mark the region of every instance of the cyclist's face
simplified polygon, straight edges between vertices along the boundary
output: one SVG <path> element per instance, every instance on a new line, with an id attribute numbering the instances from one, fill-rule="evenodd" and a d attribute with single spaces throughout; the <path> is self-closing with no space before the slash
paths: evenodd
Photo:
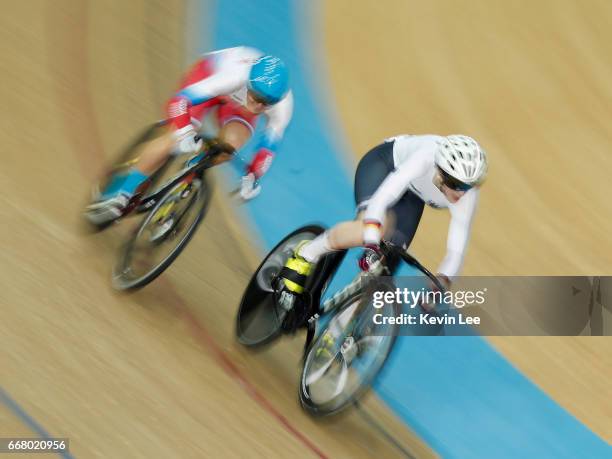
<path id="1" fill-rule="evenodd" d="M 434 178 L 434 183 L 440 190 L 448 200 L 450 203 L 454 203 L 458 202 L 461 198 L 467 191 L 460 190 L 456 190 L 452 188 L 445 184 L 441 173 L 438 171 Z"/>
<path id="2" fill-rule="evenodd" d="M 259 100 L 251 91 L 247 91 L 247 99 L 246 106 L 249 111 L 256 114 L 260 114 L 270 106 L 263 101 Z"/>
<path id="3" fill-rule="evenodd" d="M 466 192 L 464 191 L 460 191 L 454 190 L 443 184 L 441 190 L 442 192 L 448 200 L 448 201 L 452 203 L 456 203 Z"/>

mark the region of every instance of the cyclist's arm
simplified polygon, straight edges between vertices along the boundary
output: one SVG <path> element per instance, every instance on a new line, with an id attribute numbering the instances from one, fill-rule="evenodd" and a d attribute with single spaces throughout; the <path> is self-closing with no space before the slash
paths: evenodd
<path id="1" fill-rule="evenodd" d="M 181 89 L 170 101 L 167 108 L 167 115 L 173 126 L 179 129 L 189 125 L 191 121 L 190 112 L 191 107 L 205 102 L 215 97 L 232 93 L 241 86 L 241 81 L 225 72 L 218 72 L 198 82 Z"/>
<path id="2" fill-rule="evenodd" d="M 270 167 L 280 142 L 291 119 L 293 111 L 293 97 L 290 91 L 285 98 L 266 111 L 267 119 L 266 126 L 263 134 L 256 148 L 256 153 L 247 169 L 247 173 L 253 173 L 256 179 L 261 178 L 267 171 Z"/>
<path id="3" fill-rule="evenodd" d="M 473 189 L 468 192 L 456 203 L 450 206 L 451 218 L 448 234 L 446 255 L 438 268 L 438 272 L 445 275 L 451 280 L 458 275 L 463 263 L 464 257 L 469 239 L 472 221 L 477 205 L 479 193 L 478 189 Z"/>
<path id="4" fill-rule="evenodd" d="M 379 224 L 383 223 L 387 209 L 394 205 L 403 195 L 406 191 L 411 181 L 425 174 L 430 167 L 431 159 L 426 150 L 422 150 L 416 152 L 396 169 L 388 175 L 378 188 L 369 201 L 364 216 L 364 221 Z"/>

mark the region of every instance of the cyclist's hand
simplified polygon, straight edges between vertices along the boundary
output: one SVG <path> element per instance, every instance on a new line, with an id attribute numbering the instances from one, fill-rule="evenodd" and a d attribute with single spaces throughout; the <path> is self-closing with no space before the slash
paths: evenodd
<path id="1" fill-rule="evenodd" d="M 366 245 L 363 253 L 358 262 L 360 269 L 365 272 L 369 271 L 373 264 L 381 258 L 381 253 L 378 245 Z"/>
<path id="2" fill-rule="evenodd" d="M 256 197 L 261 191 L 261 186 L 258 184 L 254 174 L 249 172 L 247 175 L 243 176 L 241 180 L 240 195 L 243 200 L 247 201 Z"/>
<path id="3" fill-rule="evenodd" d="M 198 137 L 198 134 L 192 125 L 189 125 L 175 131 L 174 135 L 176 143 L 175 152 L 179 154 L 195 154 L 201 150 L 203 143 L 202 139 Z"/>
<path id="4" fill-rule="evenodd" d="M 450 278 L 446 275 L 441 273 L 437 273 L 436 276 L 437 279 L 440 283 L 446 292 L 450 289 L 452 282 Z M 439 290 L 432 281 L 432 289 Z"/>

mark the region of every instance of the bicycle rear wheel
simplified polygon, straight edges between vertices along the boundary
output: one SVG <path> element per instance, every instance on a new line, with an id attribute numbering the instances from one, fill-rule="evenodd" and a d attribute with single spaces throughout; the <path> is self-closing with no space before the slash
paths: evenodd
<path id="1" fill-rule="evenodd" d="M 151 211 L 147 213 L 129 239 L 122 247 L 119 258 L 113 270 L 112 284 L 118 290 L 131 290 L 143 287 L 160 275 L 175 260 L 191 239 L 205 215 L 210 199 L 211 191 L 204 176 L 196 176 L 192 174 L 172 187 L 157 203 Z"/>
<path id="2" fill-rule="evenodd" d="M 286 262 L 293 254 L 293 250 L 300 241 L 313 239 L 324 231 L 323 227 L 315 225 L 309 225 L 298 229 L 288 235 L 271 250 L 254 273 L 243 295 L 238 311 L 236 321 L 236 332 L 237 340 L 245 346 L 254 347 L 263 345 L 272 341 L 280 335 L 283 329 L 283 324 L 289 312 L 277 304 L 275 287 L 272 283 Z"/>
<path id="3" fill-rule="evenodd" d="M 381 314 L 381 318 L 396 317 L 401 313 L 401 307 L 396 303 L 388 303 L 379 309 L 373 308 L 368 292 L 373 291 L 369 288 L 361 290 L 343 302 L 309 349 L 305 358 L 300 381 L 299 397 L 302 405 L 310 414 L 321 416 L 336 414 L 351 405 L 368 390 L 372 382 L 383 366 L 393 347 L 398 331 L 396 325 L 384 324 L 378 325 L 373 321 L 374 314 Z M 386 284 L 379 284 L 378 290 L 387 288 Z"/>

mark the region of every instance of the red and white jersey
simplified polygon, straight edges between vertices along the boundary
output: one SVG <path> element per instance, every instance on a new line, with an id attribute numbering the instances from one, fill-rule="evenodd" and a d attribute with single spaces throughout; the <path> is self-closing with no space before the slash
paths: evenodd
<path id="1" fill-rule="evenodd" d="M 387 210 L 409 190 L 418 196 L 428 205 L 435 208 L 448 208 L 451 215 L 447 241 L 447 253 L 437 271 L 451 278 L 458 274 L 462 265 L 469 238 L 471 225 L 477 206 L 479 194 L 479 190 L 475 187 L 466 192 L 456 203 L 451 203 L 433 182 L 434 177 L 437 172 L 435 164 L 435 153 L 437 149 L 437 141 L 442 137 L 434 135 L 403 135 L 386 139 L 386 141 L 395 141 L 393 148 L 393 155 L 395 170 L 387 176 L 369 201 L 365 213 L 365 219 L 383 222 Z"/>
<path id="2" fill-rule="evenodd" d="M 250 70 L 254 62 L 264 54 L 260 50 L 244 46 L 224 49 L 202 55 L 202 59 L 212 64 L 212 74 L 204 79 L 183 88 L 178 95 L 185 97 L 194 105 L 202 103 L 219 96 L 226 96 L 242 106 L 246 105 L 247 95 L 247 84 Z M 293 110 L 293 97 L 290 90 L 281 101 L 271 106 L 262 113 L 267 117 L 266 132 L 266 148 L 273 148 L 274 144 L 280 140 L 291 118 Z"/>

